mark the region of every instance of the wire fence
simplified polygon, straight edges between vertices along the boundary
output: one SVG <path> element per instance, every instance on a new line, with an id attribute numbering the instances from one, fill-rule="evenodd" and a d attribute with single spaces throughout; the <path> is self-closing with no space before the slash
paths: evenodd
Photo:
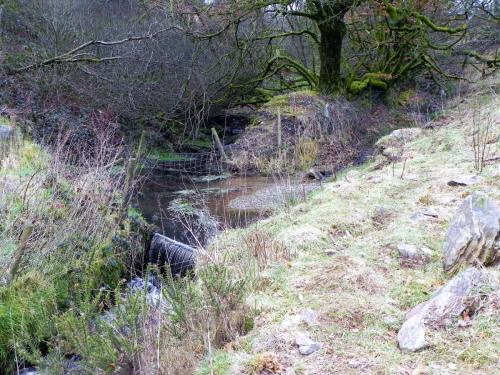
<path id="1" fill-rule="evenodd" d="M 180 153 L 175 155 L 175 160 L 162 161 L 150 158 L 145 162 L 147 166 L 158 171 L 169 172 L 174 172 L 194 175 L 215 174 L 219 174 L 223 172 L 223 166 L 219 156 L 216 152 L 207 152 L 203 153 Z"/>

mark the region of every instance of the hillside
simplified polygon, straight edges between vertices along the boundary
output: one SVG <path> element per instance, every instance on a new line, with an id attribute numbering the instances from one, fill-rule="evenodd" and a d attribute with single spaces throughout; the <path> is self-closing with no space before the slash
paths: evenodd
<path id="1" fill-rule="evenodd" d="M 479 86 L 471 96 L 456 99 L 440 116 L 422 130 L 406 132 L 408 139 L 387 136 L 379 145 L 390 144 L 392 152 L 383 152 L 395 161 L 380 155 L 361 167 L 350 170 L 335 181 L 326 183 L 307 200 L 247 229 L 225 233 L 214 246 L 231 254 L 242 254 L 241 238 L 254 238 L 244 243 L 272 265 L 257 275 L 257 289 L 248 302 L 258 310 L 254 331 L 226 345 L 225 351 L 215 351 L 198 370 L 197 374 L 415 374 L 500 374 L 500 293 L 491 291 L 474 315 L 464 314 L 454 319 L 449 326 L 427 331 L 429 348 L 413 353 L 404 353 L 398 348 L 397 335 L 408 311 L 416 305 L 429 299 L 432 294 L 452 278 L 442 270 L 442 249 L 449 223 L 465 197 L 475 191 L 482 191 L 496 202 L 500 202 L 500 143 L 496 142 L 500 129 L 500 102 L 498 82 Z M 447 182 L 460 177 L 475 175 L 472 135 L 480 117 L 481 126 L 490 126 L 489 160 L 477 183 L 467 186 L 450 186 Z M 297 343 L 311 344 L 308 334 L 314 343 L 311 355 L 300 355 Z M 402 256 L 404 248 L 422 250 L 423 257 L 409 259 Z M 497 271 L 489 271 L 494 279 Z"/>

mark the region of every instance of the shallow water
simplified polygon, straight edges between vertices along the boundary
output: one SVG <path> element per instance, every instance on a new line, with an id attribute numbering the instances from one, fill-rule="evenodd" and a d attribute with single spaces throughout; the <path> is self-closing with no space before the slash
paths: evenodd
<path id="1" fill-rule="evenodd" d="M 271 178 L 258 176 L 246 176 L 230 177 L 222 180 L 204 181 L 197 181 L 198 176 L 191 176 L 183 174 L 151 174 L 143 178 L 138 199 L 138 205 L 144 217 L 151 223 L 158 225 L 161 229 L 163 234 L 178 241 L 192 243 L 192 239 L 188 238 L 185 227 L 176 218 L 168 208 L 174 199 L 185 198 L 192 201 L 198 206 L 204 207 L 210 215 L 214 217 L 222 228 L 231 228 L 244 227 L 267 215 L 263 212 L 256 210 L 236 210 L 230 208 L 229 203 L 234 199 L 241 196 L 252 194 L 261 189 L 274 185 L 275 181 Z"/>

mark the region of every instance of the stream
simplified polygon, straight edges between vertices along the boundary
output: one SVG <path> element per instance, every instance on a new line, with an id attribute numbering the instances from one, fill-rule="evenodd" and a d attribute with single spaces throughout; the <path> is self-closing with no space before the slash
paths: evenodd
<path id="1" fill-rule="evenodd" d="M 235 199 L 242 196 L 249 196 L 261 190 L 277 184 L 272 178 L 259 176 L 223 176 L 219 178 L 214 176 L 194 176 L 183 174 L 165 173 L 155 174 L 151 173 L 144 177 L 140 186 L 137 202 L 139 209 L 147 221 L 158 226 L 161 230 L 162 234 L 180 242 L 196 245 L 196 240 L 186 229 L 185 224 L 179 220 L 179 215 L 172 210 L 173 204 L 181 199 L 194 204 L 197 209 L 201 209 L 217 222 L 218 229 L 245 227 L 267 215 L 266 210 L 252 209 L 237 209 L 231 208 L 231 202 Z"/>

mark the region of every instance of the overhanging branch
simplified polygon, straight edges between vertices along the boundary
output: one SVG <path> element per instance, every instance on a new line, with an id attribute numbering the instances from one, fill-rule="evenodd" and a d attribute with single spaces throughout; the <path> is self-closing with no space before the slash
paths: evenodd
<path id="1" fill-rule="evenodd" d="M 156 31 L 156 32 L 138 36 L 132 36 L 118 40 L 112 41 L 90 40 L 62 54 L 28 65 L 18 69 L 14 69 L 9 73 L 14 74 L 18 74 L 33 70 L 46 66 L 57 65 L 67 63 L 99 63 L 116 60 L 123 58 L 122 56 L 98 57 L 91 53 L 83 53 L 84 50 L 92 46 L 103 46 L 107 47 L 120 45 L 130 42 L 154 39 L 159 35 L 172 30 L 182 30 L 177 26 L 173 26 Z"/>

